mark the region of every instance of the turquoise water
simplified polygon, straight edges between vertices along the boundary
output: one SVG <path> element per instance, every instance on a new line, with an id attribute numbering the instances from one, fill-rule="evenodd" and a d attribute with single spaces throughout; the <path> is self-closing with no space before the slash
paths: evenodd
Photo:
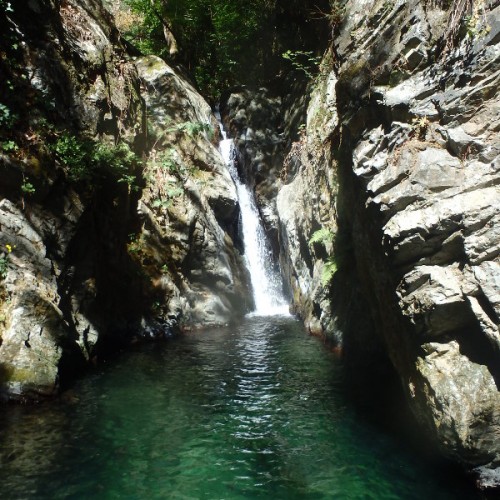
<path id="1" fill-rule="evenodd" d="M 460 480 L 415 455 L 401 440 L 386 434 L 357 412 L 351 405 L 340 361 L 318 339 L 306 335 L 301 324 L 290 318 L 250 318 L 236 326 L 194 333 L 160 344 L 143 345 L 98 368 L 79 383 L 65 400 L 33 408 L 17 407 L 3 408 L 0 420 L 0 498 L 75 499 L 244 499 L 261 498 L 294 499 L 455 499 L 476 497 Z"/>

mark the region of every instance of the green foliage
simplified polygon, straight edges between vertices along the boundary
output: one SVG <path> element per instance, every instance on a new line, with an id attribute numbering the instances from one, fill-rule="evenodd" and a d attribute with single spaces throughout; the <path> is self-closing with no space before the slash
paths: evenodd
<path id="1" fill-rule="evenodd" d="M 214 131 L 212 126 L 208 124 L 199 122 L 194 122 L 186 121 L 188 122 L 183 122 L 176 125 L 167 129 L 166 132 L 176 132 L 185 133 L 191 137 L 196 137 L 206 132 L 209 136 L 213 136 Z"/>
<path id="2" fill-rule="evenodd" d="M 0 127 L 11 127 L 15 119 L 15 117 L 12 113 L 9 107 L 4 104 L 0 103 Z"/>
<path id="3" fill-rule="evenodd" d="M 184 180 L 187 176 L 195 173 L 198 169 L 193 166 L 187 166 L 183 163 L 174 147 L 171 147 L 160 153 L 157 160 L 153 161 L 152 164 L 154 169 L 160 169 L 178 177 L 179 179 Z"/>
<path id="4" fill-rule="evenodd" d="M 9 243 L 4 246 L 5 250 L 4 249 L 0 254 L 0 278 L 4 280 L 7 276 L 9 261 L 9 257 L 12 252 L 13 248 Z"/>
<path id="5" fill-rule="evenodd" d="M 171 206 L 173 200 L 184 193 L 184 189 L 181 183 L 193 171 L 187 169 L 185 165 L 180 161 L 174 148 L 162 152 L 157 162 L 153 163 L 153 168 L 162 171 L 160 177 L 156 181 L 159 188 L 159 196 L 153 200 L 152 205 L 155 208 L 160 208 L 165 209 Z M 177 179 L 165 179 L 165 173 L 175 176 Z"/>
<path id="6" fill-rule="evenodd" d="M 148 121 L 148 132 L 150 144 L 150 149 L 161 149 L 167 141 L 171 143 L 175 142 L 184 135 L 195 138 L 203 134 L 208 140 L 212 140 L 214 136 L 214 130 L 211 124 L 199 122 L 186 121 L 184 122 L 176 123 L 169 125 L 163 129 L 156 128 L 154 124 Z M 176 137 L 174 138 L 171 136 L 173 133 Z M 175 152 L 175 149 L 171 148 L 170 149 Z"/>
<path id="7" fill-rule="evenodd" d="M 21 185 L 21 190 L 23 194 L 30 195 L 35 193 L 35 188 L 32 183 L 28 182 L 27 180 L 23 178 L 23 181 Z"/>
<path id="8" fill-rule="evenodd" d="M 164 151 L 160 154 L 158 163 L 156 165 L 172 174 L 178 172 L 182 168 L 177 158 L 177 154 L 175 148 L 172 147 Z"/>
<path id="9" fill-rule="evenodd" d="M 485 9 L 484 0 L 480 0 L 480 1 L 473 3 L 472 12 L 467 16 L 464 17 L 466 34 L 470 39 L 475 39 L 486 36 L 491 30 L 491 28 L 487 23 L 485 13 Z"/>
<path id="10" fill-rule="evenodd" d="M 130 173 L 139 161 L 136 155 L 132 152 L 127 144 L 123 143 L 113 146 L 88 139 L 79 138 L 65 133 L 56 142 L 53 146 L 54 153 L 65 169 L 69 180 L 73 182 L 81 182 L 85 181 L 93 183 L 104 177 L 109 176 L 117 178 L 118 182 L 124 182 L 135 189 L 139 189 L 135 184 L 136 177 Z"/>
<path id="11" fill-rule="evenodd" d="M 317 72 L 321 61 L 320 57 L 314 55 L 314 53 L 310 51 L 294 51 L 288 50 L 282 54 L 283 58 L 290 61 L 294 69 L 298 71 L 303 72 L 307 77 L 312 79 Z"/>
<path id="12" fill-rule="evenodd" d="M 131 175 L 123 174 L 121 178 L 118 179 L 118 183 L 126 183 L 131 191 L 138 191 L 141 189 L 140 188 L 137 184 L 137 179 L 135 175 Z"/>
<path id="13" fill-rule="evenodd" d="M 331 282 L 334 276 L 338 269 L 337 261 L 333 257 L 329 257 L 325 263 L 322 271 L 321 280 L 323 286 L 328 286 Z"/>
<path id="14" fill-rule="evenodd" d="M 155 54 L 163 57 L 167 57 L 167 49 L 163 34 L 163 26 L 161 18 L 157 14 L 162 12 L 161 2 L 157 0 L 125 0 L 125 3 L 131 7 L 133 13 L 140 14 L 138 18 L 134 19 L 126 26 L 125 37 L 134 43 L 141 52 L 145 54 Z"/>
<path id="15" fill-rule="evenodd" d="M 334 233 L 330 230 L 326 228 L 322 228 L 314 232 L 309 241 L 310 246 L 316 243 L 321 243 L 323 244 L 334 241 Z"/>
<path id="16" fill-rule="evenodd" d="M 5 279 L 7 275 L 8 269 L 8 264 L 9 262 L 8 255 L 3 255 L 1 256 L 0 257 L 0 278 Z"/>
<path id="17" fill-rule="evenodd" d="M 134 24 L 123 34 L 145 54 L 155 54 L 168 58 L 167 45 L 163 35 L 164 22 L 168 25 L 182 50 L 183 61 L 193 75 L 199 87 L 206 95 L 216 96 L 220 89 L 238 81 L 238 73 L 244 69 L 242 59 L 246 54 L 249 60 L 255 56 L 252 41 L 261 35 L 266 26 L 266 20 L 271 19 L 275 6 L 275 0 L 209 0 L 125 0 L 135 14 L 139 15 L 141 22 Z"/>
<path id="18" fill-rule="evenodd" d="M 330 11 L 327 17 L 330 25 L 332 29 L 336 28 L 343 22 L 345 15 L 345 7 L 344 2 L 337 0 L 330 0 Z"/>
<path id="19" fill-rule="evenodd" d="M 165 209 L 170 207 L 174 199 L 180 196 L 184 193 L 183 187 L 178 184 L 174 181 L 168 181 L 163 187 L 162 192 L 162 196 L 153 200 L 152 205 L 154 208 L 158 208 Z"/>
<path id="20" fill-rule="evenodd" d="M 323 286 L 328 286 L 331 282 L 338 269 L 338 264 L 336 258 L 336 248 L 332 255 L 327 258 L 322 269 L 321 281 Z M 322 228 L 313 233 L 313 234 L 309 241 L 309 245 L 318 244 L 323 244 L 325 247 L 327 243 L 332 243 L 337 248 L 336 241 L 337 239 L 335 234 L 330 229 Z"/>
<path id="21" fill-rule="evenodd" d="M 1 143 L 1 147 L 3 151 L 7 153 L 11 153 L 19 149 L 19 148 L 15 142 L 11 140 L 9 140 Z"/>
<path id="22" fill-rule="evenodd" d="M 67 135 L 63 135 L 56 143 L 54 147 L 54 151 L 61 162 L 68 170 L 68 178 L 73 181 L 86 180 L 91 180 L 93 175 L 94 164 L 90 161 L 92 149 L 88 142 L 82 142 L 74 136 Z"/>

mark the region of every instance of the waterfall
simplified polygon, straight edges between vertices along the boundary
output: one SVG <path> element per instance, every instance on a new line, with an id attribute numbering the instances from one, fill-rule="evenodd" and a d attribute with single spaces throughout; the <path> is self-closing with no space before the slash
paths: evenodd
<path id="1" fill-rule="evenodd" d="M 250 314 L 258 316 L 289 315 L 289 310 L 288 304 L 283 295 L 281 277 L 274 268 L 272 252 L 268 243 L 252 190 L 240 180 L 235 163 L 236 152 L 233 140 L 228 138 L 220 119 L 220 114 L 216 112 L 221 132 L 223 138 L 219 145 L 220 152 L 227 166 L 236 188 L 241 214 L 241 228 L 243 236 L 245 263 L 250 275 L 255 305 L 255 311 Z"/>

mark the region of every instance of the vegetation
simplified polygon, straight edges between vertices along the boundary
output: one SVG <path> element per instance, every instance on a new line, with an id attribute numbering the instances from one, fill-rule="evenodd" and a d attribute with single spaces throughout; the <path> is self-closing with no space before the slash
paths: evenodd
<path id="1" fill-rule="evenodd" d="M 0 127 L 8 127 L 12 126 L 13 123 L 15 118 L 8 106 L 4 104 L 0 103 Z"/>
<path id="2" fill-rule="evenodd" d="M 0 256 L 0 278 L 5 279 L 7 275 L 8 267 L 8 257 L 7 255 L 4 255 Z"/>
<path id="3" fill-rule="evenodd" d="M 328 5 L 328 11 L 323 11 L 318 8 L 320 15 L 326 19 L 332 31 L 338 28 L 342 22 L 345 16 L 345 9 L 344 2 L 340 0 L 329 0 Z"/>
<path id="4" fill-rule="evenodd" d="M 295 69 L 304 73 L 307 77 L 312 79 L 317 71 L 321 61 L 321 59 L 319 56 L 315 56 L 312 51 L 296 51 L 286 50 L 282 55 L 283 58 L 289 60 L 294 68 Z"/>
<path id="5" fill-rule="evenodd" d="M 171 43 L 167 42 L 165 35 L 169 32 L 182 48 L 180 59 L 188 68 L 193 75 L 199 87 L 209 95 L 214 95 L 221 88 L 236 82 L 236 71 L 241 70 L 240 60 L 242 54 L 249 53 L 249 46 L 254 38 L 261 37 L 263 26 L 272 15 L 275 0 L 255 0 L 251 2 L 243 0 L 148 0 L 124 0 L 140 21 L 126 27 L 125 36 L 143 52 L 147 54 L 156 54 L 168 59 L 172 54 Z"/>
<path id="6" fill-rule="evenodd" d="M 214 134 L 213 128 L 210 124 L 198 122 L 192 122 L 188 121 L 186 122 L 182 122 L 172 126 L 166 129 L 165 133 L 184 133 L 191 137 L 196 137 L 205 132 L 211 140 Z"/>
<path id="7" fill-rule="evenodd" d="M 186 121 L 168 126 L 159 135 L 153 127 L 151 131 L 152 141 L 145 176 L 150 188 L 154 191 L 152 202 L 152 207 L 160 209 L 166 209 L 170 207 L 175 199 L 182 195 L 185 191 L 184 185 L 189 177 L 199 173 L 199 169 L 188 159 L 187 161 L 173 144 L 182 143 L 184 136 L 195 137 L 204 134 L 211 139 L 214 133 L 213 127 L 209 124 L 198 122 Z"/>
<path id="8" fill-rule="evenodd" d="M 236 84 L 256 83 L 263 79 L 275 76 L 284 66 L 281 54 L 301 50 L 307 53 L 308 44 L 302 33 L 307 30 L 319 39 L 321 30 L 307 22 L 318 4 L 328 11 L 328 0 L 320 0 L 314 3 L 300 0 L 121 0 L 129 10 L 127 16 L 123 7 L 116 15 L 120 27 L 125 37 L 145 54 L 153 54 L 184 64 L 205 96 L 216 99 L 221 90 Z M 308 63 L 303 66 L 310 70 Z M 324 16 L 315 17 L 324 20 Z"/>
<path id="9" fill-rule="evenodd" d="M 0 254 L 0 277 L 2 280 L 6 278 L 8 270 L 9 261 L 9 257 L 12 252 L 13 248 L 9 243 L 4 246 L 5 250 L 4 249 Z"/>
<path id="10" fill-rule="evenodd" d="M 324 263 L 322 271 L 321 280 L 323 286 L 328 286 L 331 282 L 338 269 L 338 267 L 335 248 L 333 254 L 327 257 L 326 261 Z M 309 246 L 313 246 L 315 244 L 322 244 L 326 250 L 326 246 L 329 242 L 336 248 L 336 235 L 330 229 L 322 228 L 313 233 L 309 241 Z"/>
<path id="11" fill-rule="evenodd" d="M 23 194 L 28 195 L 34 194 L 36 190 L 32 183 L 28 182 L 24 177 L 21 186 L 21 190 Z"/>
<path id="12" fill-rule="evenodd" d="M 188 175 L 194 173 L 194 168 L 187 167 L 183 162 L 175 148 L 172 147 L 159 153 L 153 150 L 153 154 L 148 163 L 149 170 L 148 179 L 155 190 L 155 196 L 152 202 L 152 207 L 160 209 L 166 209 L 171 206 L 174 199 L 180 196 L 184 193 L 184 183 Z"/>
<path id="13" fill-rule="evenodd" d="M 22 38 L 15 24 L 11 18 L 13 12 L 12 1 L 0 0 L 0 31 L 2 35 L 0 42 L 0 95 L 1 99 L 0 106 L 0 152 L 11 153 L 17 149 L 17 143 L 13 141 L 19 116 L 17 110 L 23 107 L 18 105 L 27 99 L 23 92 L 20 92 L 20 86 L 25 84 L 28 78 L 25 65 L 22 56 Z"/>
<path id="14" fill-rule="evenodd" d="M 314 232 L 309 241 L 309 245 L 311 246 L 316 243 L 320 243 L 325 244 L 329 242 L 333 242 L 334 240 L 334 233 L 330 230 L 326 228 L 322 228 Z"/>
<path id="15" fill-rule="evenodd" d="M 324 265 L 322 272 L 321 279 L 323 286 L 328 286 L 332 281 L 334 276 L 338 269 L 337 263 L 333 256 L 328 258 Z"/>
<path id="16" fill-rule="evenodd" d="M 128 145 L 122 142 L 115 146 L 97 142 L 93 140 L 80 138 L 66 133 L 61 135 L 52 147 L 56 157 L 65 169 L 68 179 L 73 182 L 89 182 L 93 184 L 107 176 L 115 177 L 118 182 L 126 182 L 131 189 L 137 189 L 136 176 L 132 173 L 139 161 L 137 157 L 130 149 Z"/>
<path id="17" fill-rule="evenodd" d="M 430 122 L 427 116 L 426 115 L 422 116 L 418 116 L 413 119 L 411 124 L 414 137 L 415 136 L 421 140 L 425 139 L 425 136 L 429 126 Z"/>

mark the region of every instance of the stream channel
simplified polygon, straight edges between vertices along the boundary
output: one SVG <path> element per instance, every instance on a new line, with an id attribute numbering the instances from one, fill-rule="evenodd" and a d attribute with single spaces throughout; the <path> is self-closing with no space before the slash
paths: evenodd
<path id="1" fill-rule="evenodd" d="M 301 323 L 290 317 L 248 317 L 239 324 L 188 334 L 157 344 L 141 345 L 97 368 L 77 384 L 68 396 L 60 401 L 32 407 L 14 406 L 0 409 L 0 499 L 234 499 L 453 499 L 478 498 L 451 471 L 414 453 L 404 441 L 372 422 L 352 404 L 341 361 L 316 338 L 307 335 Z"/>
<path id="2" fill-rule="evenodd" d="M 238 191 L 242 215 L 242 231 L 247 263 L 254 291 L 256 311 L 234 325 L 186 334 L 161 343 L 136 345 L 129 351 L 97 367 L 60 400 L 33 407 L 13 406 L 0 408 L 0 498 L 5 499 L 337 499 L 477 499 L 476 493 L 446 466 L 415 453 L 404 438 L 369 419 L 366 412 L 353 405 L 342 361 L 317 338 L 308 336 L 300 321 L 290 316 L 265 240 L 253 198 L 237 177 L 230 140 L 225 138 L 220 145 Z"/>

